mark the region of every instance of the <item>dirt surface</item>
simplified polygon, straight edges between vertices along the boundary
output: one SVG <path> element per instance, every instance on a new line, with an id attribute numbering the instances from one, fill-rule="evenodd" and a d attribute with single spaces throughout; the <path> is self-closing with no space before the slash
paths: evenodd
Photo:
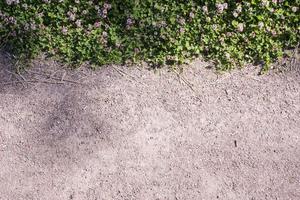
<path id="1" fill-rule="evenodd" d="M 165 199 L 176 200 L 212 199 L 253 200 L 300 200 L 300 74 L 294 72 L 257 76 L 258 69 L 253 67 L 218 75 L 211 69 L 205 69 L 206 63 L 195 62 L 179 77 L 173 72 L 165 69 L 153 71 L 142 68 L 106 67 L 93 71 L 83 68 L 74 71 L 58 68 L 57 63 L 37 60 L 29 71 L 21 76 L 12 73 L 9 60 L 1 54 L 0 80 L 0 200 L 7 200 L 45 200 L 65 200 L 69 199 L 82 200 L 122 199 L 161 200 Z"/>

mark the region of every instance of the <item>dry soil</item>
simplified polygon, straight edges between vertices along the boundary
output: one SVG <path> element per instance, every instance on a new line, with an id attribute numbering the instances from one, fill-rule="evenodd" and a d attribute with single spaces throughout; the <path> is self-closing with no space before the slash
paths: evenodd
<path id="1" fill-rule="evenodd" d="M 280 73 L 271 72 L 258 77 L 258 67 L 248 67 L 219 75 L 211 69 L 206 69 L 207 64 L 199 61 L 192 64 L 179 77 L 175 72 L 165 69 L 155 71 L 140 67 L 126 67 L 114 66 L 104 67 L 96 71 L 89 70 L 83 67 L 73 71 L 63 68 L 53 61 L 35 60 L 32 67 L 21 76 L 14 74 L 10 59 L 1 54 L 0 71 L 0 200 L 7 200 L 111 200 L 131 199 L 144 200 L 208 200 L 212 199 L 237 200 L 300 200 L 300 74 L 295 71 Z"/>

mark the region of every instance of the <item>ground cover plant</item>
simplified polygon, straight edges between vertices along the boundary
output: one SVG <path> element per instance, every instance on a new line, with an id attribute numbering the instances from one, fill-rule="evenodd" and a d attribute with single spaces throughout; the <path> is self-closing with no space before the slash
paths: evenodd
<path id="1" fill-rule="evenodd" d="M 9 45 L 18 56 L 25 58 L 31 58 L 43 52 L 69 63 L 76 63 L 89 62 L 96 65 L 104 65 L 104 64 L 145 61 L 156 65 L 173 64 L 179 64 L 191 59 L 201 56 L 214 62 L 219 69 L 230 69 L 236 66 L 241 66 L 246 63 L 263 62 L 265 69 L 275 60 L 282 56 L 284 49 L 295 47 L 299 43 L 300 33 L 300 15 L 299 10 L 300 0 L 247 0 L 243 1 L 235 0 L 214 0 L 210 1 L 194 0 L 113 0 L 108 1 L 86 0 L 0 0 L 0 45 Z"/>

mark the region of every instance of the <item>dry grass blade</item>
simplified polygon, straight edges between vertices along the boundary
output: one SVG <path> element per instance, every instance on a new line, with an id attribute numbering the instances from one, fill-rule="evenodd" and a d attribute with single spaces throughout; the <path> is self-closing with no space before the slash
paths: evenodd
<path id="1" fill-rule="evenodd" d="M 112 68 L 116 70 L 121 76 L 126 76 L 135 81 L 145 86 L 147 86 L 147 85 L 140 81 L 137 81 L 137 78 L 127 73 L 123 70 L 117 67 L 112 65 Z"/>
<path id="2" fill-rule="evenodd" d="M 193 84 L 191 83 L 186 79 L 178 72 L 175 70 L 172 71 L 177 75 L 178 79 L 179 77 L 179 80 L 182 80 L 193 92 L 197 92 L 196 91 L 194 88 Z"/>
<path id="3" fill-rule="evenodd" d="M 42 76 L 45 76 L 49 79 L 58 80 L 56 81 L 66 82 L 74 84 L 84 84 L 78 81 L 66 79 L 64 78 L 65 76 L 64 74 L 63 77 L 59 78 L 54 76 L 50 76 L 52 75 L 45 72 L 39 72 L 31 70 L 26 70 L 27 73 L 30 73 Z"/>
<path id="4" fill-rule="evenodd" d="M 27 86 L 23 83 L 26 82 L 27 84 L 27 80 L 22 76 L 23 75 L 17 74 L 8 70 L 5 70 L 6 72 L 14 76 L 16 77 L 14 78 L 18 79 L 18 82 L 22 84 L 25 89 L 26 87 Z M 19 78 L 20 76 L 21 78 L 22 79 Z"/>
<path id="5" fill-rule="evenodd" d="M 173 70 L 173 71 L 177 76 L 179 79 L 180 80 L 181 80 L 194 92 L 196 99 L 198 99 L 201 103 L 202 101 L 202 99 L 200 97 L 199 92 L 195 89 L 193 84 L 189 81 L 182 75 L 174 69 Z"/>
<path id="6" fill-rule="evenodd" d="M 41 80 L 27 80 L 27 83 L 39 83 L 54 84 L 64 84 L 61 82 L 56 82 Z M 0 85 L 4 85 L 2 86 L 16 84 L 21 83 L 21 84 L 24 82 L 20 81 L 10 81 L 8 82 L 0 82 Z"/>

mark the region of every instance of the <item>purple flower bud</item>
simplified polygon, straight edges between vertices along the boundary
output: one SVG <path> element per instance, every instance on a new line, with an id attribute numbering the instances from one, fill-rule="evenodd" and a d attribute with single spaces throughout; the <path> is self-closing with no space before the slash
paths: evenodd
<path id="1" fill-rule="evenodd" d="M 227 37 L 231 37 L 232 35 L 232 33 L 231 32 L 227 32 L 226 35 Z"/>
<path id="2" fill-rule="evenodd" d="M 81 20 L 76 20 L 75 24 L 76 24 L 77 27 L 82 27 Z"/>
<path id="3" fill-rule="evenodd" d="M 126 22 L 126 25 L 129 26 L 133 25 L 134 24 L 134 20 L 130 18 L 128 18 Z"/>
<path id="4" fill-rule="evenodd" d="M 105 39 L 108 35 L 107 32 L 103 31 L 102 35 Z"/>
<path id="5" fill-rule="evenodd" d="M 243 32 L 244 30 L 244 24 L 243 23 L 239 23 L 237 26 L 237 30 L 240 32 Z"/>
<path id="6" fill-rule="evenodd" d="M 179 31 L 182 35 L 185 31 L 186 30 L 182 27 L 180 27 Z"/>
<path id="7" fill-rule="evenodd" d="M 192 12 L 191 13 L 190 11 L 189 16 L 192 20 L 195 16 L 196 15 Z"/>
<path id="8" fill-rule="evenodd" d="M 274 38 L 277 34 L 278 33 L 274 30 L 271 31 L 272 36 L 274 36 Z"/>
<path id="9" fill-rule="evenodd" d="M 95 28 L 99 28 L 101 25 L 101 23 L 99 22 L 95 22 L 94 25 Z"/>
<path id="10" fill-rule="evenodd" d="M 262 29 L 264 27 L 264 23 L 263 22 L 259 22 L 258 25 L 259 29 Z"/>
<path id="11" fill-rule="evenodd" d="M 112 6 L 110 5 L 112 4 L 104 3 L 103 8 L 107 10 L 110 10 Z"/>
<path id="12" fill-rule="evenodd" d="M 203 6 L 202 9 L 202 10 L 204 13 L 208 13 L 208 7 L 207 6 Z"/>
<path id="13" fill-rule="evenodd" d="M 35 23 L 31 23 L 30 26 L 31 30 L 36 30 L 36 24 Z"/>
<path id="14" fill-rule="evenodd" d="M 180 18 L 178 21 L 179 24 L 181 25 L 185 25 L 185 23 L 186 23 L 184 18 Z"/>
<path id="15" fill-rule="evenodd" d="M 62 31 L 63 35 L 67 35 L 68 31 L 69 30 L 65 27 L 62 27 Z"/>
<path id="16" fill-rule="evenodd" d="M 222 3 L 221 5 L 220 3 L 216 5 L 217 11 L 218 13 L 222 13 L 224 11 L 224 7 Z"/>

